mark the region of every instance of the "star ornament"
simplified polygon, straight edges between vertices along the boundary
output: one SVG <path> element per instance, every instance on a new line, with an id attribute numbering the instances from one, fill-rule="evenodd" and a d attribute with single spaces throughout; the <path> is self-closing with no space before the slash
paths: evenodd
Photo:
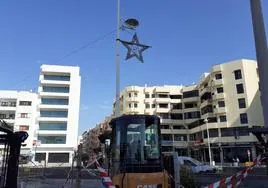
<path id="1" fill-rule="evenodd" d="M 140 62 L 144 63 L 143 58 L 142 52 L 143 52 L 147 49 L 151 47 L 152 46 L 143 45 L 145 44 L 140 44 L 138 38 L 137 34 L 135 33 L 133 37 L 131 42 L 125 41 L 118 39 L 116 40 L 119 40 L 127 49 L 128 50 L 125 60 L 132 59 L 130 58 L 136 57 Z"/>

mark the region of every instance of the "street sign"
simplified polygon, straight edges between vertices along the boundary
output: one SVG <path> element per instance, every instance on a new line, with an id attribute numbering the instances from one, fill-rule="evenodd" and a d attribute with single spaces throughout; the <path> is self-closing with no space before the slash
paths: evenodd
<path id="1" fill-rule="evenodd" d="M 40 146 L 41 144 L 41 140 L 33 140 L 33 146 Z"/>

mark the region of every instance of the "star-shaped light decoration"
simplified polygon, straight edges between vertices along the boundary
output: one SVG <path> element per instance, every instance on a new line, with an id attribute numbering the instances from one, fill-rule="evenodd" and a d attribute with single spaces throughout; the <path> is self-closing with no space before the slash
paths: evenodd
<path id="1" fill-rule="evenodd" d="M 140 61 L 143 63 L 144 63 L 143 59 L 142 52 L 151 47 L 151 46 L 144 45 L 139 43 L 139 42 L 136 32 L 133 37 L 131 42 L 125 41 L 118 39 L 116 40 L 119 40 L 127 49 L 128 50 L 127 55 L 125 59 L 126 60 L 131 59 L 129 58 L 135 57 Z"/>

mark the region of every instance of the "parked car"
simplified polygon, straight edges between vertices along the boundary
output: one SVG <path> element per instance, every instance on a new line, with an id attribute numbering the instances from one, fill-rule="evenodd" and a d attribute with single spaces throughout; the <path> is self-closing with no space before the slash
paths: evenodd
<path id="1" fill-rule="evenodd" d="M 199 173 L 214 172 L 216 171 L 216 168 L 212 166 L 203 164 L 195 159 L 190 157 L 187 157 L 179 156 L 178 159 L 180 165 L 184 165 L 188 167 L 195 173 Z"/>

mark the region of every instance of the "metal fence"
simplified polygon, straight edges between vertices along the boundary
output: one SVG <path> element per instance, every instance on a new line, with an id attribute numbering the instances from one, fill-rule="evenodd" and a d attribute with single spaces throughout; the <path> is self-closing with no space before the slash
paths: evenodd
<path id="1" fill-rule="evenodd" d="M 18 168 L 20 152 L 21 144 L 23 142 L 28 138 L 28 136 L 27 132 L 21 131 L 17 132 L 13 132 L 13 127 L 9 125 L 4 121 L 0 119 L 0 145 L 4 146 L 3 147 L 1 151 L 1 157 L 0 155 L 1 160 L 0 167 L 1 167 L 0 176 L 0 187 L 3 188 L 17 188 L 17 184 Z"/>

